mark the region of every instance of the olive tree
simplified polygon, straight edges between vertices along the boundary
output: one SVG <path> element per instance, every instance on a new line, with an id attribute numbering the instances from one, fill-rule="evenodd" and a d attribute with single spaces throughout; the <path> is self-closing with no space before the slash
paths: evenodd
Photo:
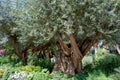
<path id="1" fill-rule="evenodd" d="M 66 73 L 71 74 L 80 73 L 82 70 L 82 61 L 83 57 L 87 54 L 91 47 L 101 39 L 104 39 L 109 45 L 112 44 L 120 44 L 120 35 L 119 37 L 120 29 L 120 1 L 118 0 L 27 0 L 25 1 L 19 0 L 16 2 L 12 2 L 12 0 L 9 0 L 9 5 L 7 9 L 8 9 L 6 16 L 2 16 L 0 25 L 1 33 L 8 36 L 8 42 L 12 44 L 9 44 L 15 49 L 15 53 L 19 56 L 22 57 L 23 61 L 26 62 L 27 54 L 27 50 L 32 49 L 33 52 L 38 51 L 42 51 L 46 52 L 46 49 L 48 52 L 51 51 L 56 54 L 55 55 L 57 60 L 54 66 L 53 72 L 59 70 L 60 70 Z M 2 13 L 4 13 L 3 10 Z"/>

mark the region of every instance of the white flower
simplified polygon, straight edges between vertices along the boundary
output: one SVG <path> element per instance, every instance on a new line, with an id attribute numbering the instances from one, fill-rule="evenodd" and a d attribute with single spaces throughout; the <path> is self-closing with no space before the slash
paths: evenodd
<path id="1" fill-rule="evenodd" d="M 18 73 L 16 71 L 15 73 L 10 75 L 9 78 L 11 80 L 21 80 L 23 78 L 27 78 L 28 75 L 26 71 L 22 71 Z"/>

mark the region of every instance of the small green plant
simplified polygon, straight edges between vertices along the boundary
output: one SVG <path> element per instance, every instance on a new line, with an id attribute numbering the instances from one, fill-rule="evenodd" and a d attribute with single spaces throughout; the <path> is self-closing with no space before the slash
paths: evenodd
<path id="1" fill-rule="evenodd" d="M 14 68 L 10 67 L 6 67 L 4 72 L 3 77 L 2 75 L 3 80 L 7 80 L 8 79 L 10 74 L 14 73 Z"/>
<path id="2" fill-rule="evenodd" d="M 113 69 L 117 72 L 109 76 L 115 80 L 120 80 L 120 67 Z"/>
<path id="3" fill-rule="evenodd" d="M 86 77 L 83 73 L 74 75 L 74 76 L 67 74 L 60 72 L 62 71 L 57 71 L 52 75 L 51 75 L 49 80 L 86 80 L 86 78 L 84 77 Z"/>
<path id="4" fill-rule="evenodd" d="M 114 80 L 112 78 L 108 78 L 105 74 L 98 70 L 94 70 L 94 71 L 88 74 L 87 80 Z"/>
<path id="5" fill-rule="evenodd" d="M 27 59 L 28 65 L 37 65 L 38 63 L 39 58 L 37 57 L 39 52 L 35 52 L 33 55 L 33 53 L 30 48 L 28 51 L 28 58 Z"/>
<path id="6" fill-rule="evenodd" d="M 112 78 L 114 79 L 112 80 L 120 80 L 120 73 L 115 73 L 109 76 Z"/>
<path id="7" fill-rule="evenodd" d="M 26 66 L 22 66 L 18 68 L 20 72 L 21 71 L 26 71 L 28 73 L 32 73 L 39 72 L 43 69 L 39 66 L 28 65 Z"/>
<path id="8" fill-rule="evenodd" d="M 4 73 L 4 69 L 0 69 L 0 79 L 2 77 Z"/>
<path id="9" fill-rule="evenodd" d="M 49 76 L 50 74 L 48 70 L 46 69 L 42 69 L 42 71 L 40 72 L 36 72 L 33 77 L 33 80 L 49 80 Z"/>
<path id="10" fill-rule="evenodd" d="M 27 77 L 29 75 L 24 71 L 19 71 L 21 72 L 16 72 L 12 74 L 10 74 L 7 80 L 21 80 Z"/>
<path id="11" fill-rule="evenodd" d="M 10 62 L 8 58 L 6 57 L 0 57 L 0 64 L 3 65 L 1 64 L 5 64 L 9 62 Z"/>
<path id="12" fill-rule="evenodd" d="M 76 74 L 74 77 L 73 75 L 74 80 L 86 80 L 86 75 L 82 73 L 83 74 Z"/>
<path id="13" fill-rule="evenodd" d="M 38 63 L 38 65 L 44 68 L 46 68 L 51 72 L 53 68 L 54 64 L 54 62 L 53 64 L 50 60 L 44 59 L 40 59 Z"/>

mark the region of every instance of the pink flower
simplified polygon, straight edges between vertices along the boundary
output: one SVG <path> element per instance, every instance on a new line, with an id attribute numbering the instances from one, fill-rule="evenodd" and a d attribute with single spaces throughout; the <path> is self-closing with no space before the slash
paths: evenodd
<path id="1" fill-rule="evenodd" d="M 3 54 L 5 51 L 5 49 L 1 49 L 0 52 L 0 54 Z"/>

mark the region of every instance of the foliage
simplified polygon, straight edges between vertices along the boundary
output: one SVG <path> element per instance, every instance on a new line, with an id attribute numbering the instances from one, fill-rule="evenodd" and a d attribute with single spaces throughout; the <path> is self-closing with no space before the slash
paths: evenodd
<path id="1" fill-rule="evenodd" d="M 9 59 L 7 58 L 0 57 L 0 65 L 4 64 L 9 62 Z"/>
<path id="2" fill-rule="evenodd" d="M 53 64 L 50 60 L 45 59 L 41 59 L 38 61 L 38 65 L 44 68 L 46 68 L 51 72 L 54 66 L 54 62 Z"/>
<path id="3" fill-rule="evenodd" d="M 82 61 L 83 65 L 83 67 L 87 65 L 89 65 L 93 63 L 93 59 L 92 56 L 88 55 L 86 55 L 83 59 Z"/>
<path id="4" fill-rule="evenodd" d="M 53 75 L 52 75 L 50 80 L 56 80 L 54 79 L 61 80 L 69 80 L 69 75 L 65 74 L 60 71 L 55 72 Z"/>
<path id="5" fill-rule="evenodd" d="M 93 70 L 98 70 L 103 71 L 101 72 L 107 75 L 107 76 L 115 72 L 114 69 L 115 68 L 119 67 L 120 65 L 119 60 L 120 62 L 120 60 L 119 56 L 118 56 L 114 54 L 109 54 L 107 53 L 105 54 L 101 56 L 102 55 L 98 56 L 98 57 L 94 62 L 96 63 L 92 63 L 84 67 L 86 73 L 87 72 L 91 72 Z"/>
<path id="6" fill-rule="evenodd" d="M 82 74 L 77 74 L 73 76 L 63 73 L 59 71 L 56 72 L 52 75 L 50 80 L 86 80 L 86 78 L 85 74 L 81 73 Z"/>
<path id="7" fill-rule="evenodd" d="M 10 80 L 12 80 L 12 78 L 15 78 L 15 80 L 18 80 L 18 78 L 25 78 L 25 77 L 30 78 L 33 77 L 33 76 L 36 72 L 40 72 L 44 70 L 40 66 L 32 66 L 32 65 L 28 65 L 28 66 L 19 66 L 19 67 L 14 67 L 12 64 L 6 64 L 6 65 L 2 65 L 3 68 L 0 69 L 4 71 L 3 74 L 1 75 L 4 80 L 7 80 L 9 78 Z M 22 74 L 25 74 L 25 75 Z M 25 76 L 25 75 L 27 75 Z M 8 67 L 9 66 L 9 67 Z"/>
<path id="8" fill-rule="evenodd" d="M 33 80 L 49 80 L 49 71 L 48 71 L 45 69 L 44 69 L 40 72 L 36 72 L 33 77 Z"/>
<path id="9" fill-rule="evenodd" d="M 120 78 L 119 74 L 120 76 L 120 67 L 114 69 L 117 73 L 111 75 L 110 77 L 114 79 L 115 80 L 119 80 Z"/>
<path id="10" fill-rule="evenodd" d="M 115 54 L 116 53 L 112 54 L 107 52 L 108 53 L 101 54 L 97 54 L 97 58 L 96 56 L 94 63 L 95 62 L 94 64 L 93 61 L 89 63 L 89 64 L 84 66 L 84 73 L 88 75 L 86 78 L 88 80 L 100 80 L 98 79 L 107 80 L 119 80 L 120 79 L 118 75 L 120 74 L 118 72 L 117 74 L 115 69 L 117 69 L 120 65 L 119 60 L 120 62 L 120 56 Z M 91 58 L 88 60 L 92 59 L 92 56 L 92 55 L 87 55 L 90 57 L 91 56 Z M 84 58 L 89 59 L 87 57 Z M 100 51 L 102 52 L 101 49 Z M 99 51 L 98 53 L 100 53 Z"/>
<path id="11" fill-rule="evenodd" d="M 6 80 L 10 77 L 8 76 L 14 72 L 14 68 L 10 67 L 6 67 L 4 71 L 4 73 L 2 77 L 3 80 Z"/>
<path id="12" fill-rule="evenodd" d="M 116 73 L 110 76 L 110 77 L 114 79 L 115 80 L 119 80 L 120 79 L 120 75 L 119 77 L 120 73 Z"/>
<path id="13" fill-rule="evenodd" d="M 89 74 L 88 73 L 89 77 L 87 77 L 87 80 L 115 80 L 113 79 L 108 77 L 103 73 L 100 71 L 93 71 L 93 72 Z"/>
<path id="14" fill-rule="evenodd" d="M 50 41 L 53 43 L 56 41 L 57 37 L 56 32 L 60 32 L 61 34 L 65 33 L 69 34 L 74 33 L 76 34 L 76 38 L 81 40 L 82 39 L 89 36 L 93 35 L 97 32 L 100 34 L 94 38 L 100 39 L 100 38 L 108 40 L 107 42 L 115 42 L 119 43 L 120 38 L 118 37 L 120 30 L 119 28 L 120 24 L 120 16 L 120 10 L 119 12 L 120 7 L 120 5 L 119 7 L 120 1 L 118 0 L 108 0 L 110 1 L 104 0 L 97 0 L 99 1 L 93 0 L 92 1 L 86 0 L 50 0 L 52 1 L 46 0 L 34 0 L 26 0 L 28 1 L 18 0 L 13 2 L 12 0 L 6 0 L 6 4 L 1 1 L 1 11 L 2 9 L 0 21 L 1 37 L 6 38 L 8 39 L 6 41 L 3 39 L 6 43 L 7 41 L 11 43 L 12 37 L 16 37 L 18 42 L 19 46 L 18 45 L 19 50 L 23 50 L 26 46 L 34 46 L 43 45 L 48 42 Z"/>
<path id="15" fill-rule="evenodd" d="M 109 51 L 103 48 L 97 48 L 97 52 L 96 55 L 100 55 L 98 56 L 103 55 L 105 54 L 110 52 Z"/>
<path id="16" fill-rule="evenodd" d="M 0 69 L 0 78 L 3 76 L 4 70 L 5 69 Z"/>
<path id="17" fill-rule="evenodd" d="M 34 54 L 30 51 L 29 50 L 28 59 L 27 57 L 28 65 L 32 65 L 41 66 L 42 68 L 46 68 L 50 71 L 52 71 L 54 64 L 54 63 L 49 60 L 50 59 L 42 58 L 37 57 L 39 56 L 39 52 L 35 52 Z"/>
<path id="18" fill-rule="evenodd" d="M 10 74 L 8 79 L 6 80 L 21 80 L 27 77 L 29 75 L 24 71 L 20 71 L 22 72 L 16 73 L 16 72 L 12 74 Z"/>
<path id="19" fill-rule="evenodd" d="M 27 74 L 27 78 L 22 79 L 25 80 L 100 80 L 98 79 L 107 80 L 119 80 L 119 73 L 115 71 L 117 70 L 114 69 L 119 69 L 118 67 L 120 66 L 119 61 L 120 63 L 120 58 L 119 58 L 120 56 L 119 56 L 115 54 L 110 54 L 106 53 L 102 55 L 101 54 L 99 55 L 98 56 L 95 62 L 95 64 L 91 63 L 91 65 L 86 65 L 83 70 L 83 73 L 79 74 L 77 74 L 73 76 L 63 73 L 60 71 L 55 72 L 54 74 L 50 74 L 50 71 L 44 68 L 42 68 L 39 66 L 35 66 L 29 65 L 25 66 L 13 67 L 11 64 L 11 67 L 8 68 L 9 65 L 10 66 L 10 64 L 8 65 L 7 64 L 5 65 L 1 65 L 4 66 L 0 68 L 3 70 L 4 70 L 3 76 L 2 76 L 4 80 L 5 80 L 9 77 L 10 77 L 11 74 L 16 74 L 21 72 L 22 71 L 26 71 L 28 75 Z M 112 61 L 112 65 L 110 65 L 111 63 Z M 91 56 L 90 54 L 89 56 Z"/>
<path id="20" fill-rule="evenodd" d="M 32 73 L 39 72 L 43 69 L 39 66 L 27 65 L 28 66 L 24 66 L 18 67 L 19 72 L 20 71 L 26 71 L 28 73 Z"/>
<path id="21" fill-rule="evenodd" d="M 37 65 L 39 61 L 39 57 L 38 59 L 39 52 L 35 52 L 33 55 L 32 51 L 29 50 L 28 52 L 28 56 L 27 59 L 28 65 Z"/>
<path id="22" fill-rule="evenodd" d="M 46 50 L 54 53 L 55 54 L 59 47 L 57 44 L 58 40 L 58 33 L 60 34 L 65 43 L 69 44 L 71 42 L 65 37 L 66 33 L 68 35 L 73 34 L 77 43 L 80 42 L 89 37 L 91 39 L 97 40 L 101 39 L 105 39 L 105 40 L 109 45 L 112 44 L 120 44 L 120 37 L 118 36 L 120 32 L 120 0 L 15 0 L 17 1 L 10 0 L 6 0 L 4 1 L 0 0 L 0 45 L 6 45 L 10 46 L 13 51 L 16 55 L 20 57 L 25 64 L 27 63 L 26 59 L 28 58 L 29 64 L 36 64 L 33 62 L 37 60 L 36 55 L 34 59 L 30 57 L 27 55 L 31 53 L 27 52 L 27 51 L 31 49 L 32 53 L 32 54 L 39 50 L 41 54 L 42 53 L 46 53 Z M 115 65 L 115 67 L 119 65 L 116 65 L 119 62 L 114 62 L 114 59 L 112 58 L 104 64 L 103 62 L 104 60 L 99 61 L 99 58 L 97 63 L 101 63 L 101 64 L 106 65 L 108 66 L 101 70 L 103 71 L 108 67 L 113 67 L 115 63 Z M 44 65 L 44 63 L 40 62 L 43 65 L 40 65 L 46 67 L 46 65 L 50 66 L 52 65 L 48 65 L 49 61 L 48 63 Z M 49 43 L 48 47 L 44 46 Z M 100 64 L 97 64 L 96 68 L 97 66 L 98 68 Z M 30 55 L 32 56 L 34 57 L 34 55 Z M 104 57 L 107 58 L 109 57 Z M 32 59 L 31 61 L 29 60 Z M 110 62 L 113 61 L 112 63 Z M 51 66 L 50 69 L 51 71 Z"/>

